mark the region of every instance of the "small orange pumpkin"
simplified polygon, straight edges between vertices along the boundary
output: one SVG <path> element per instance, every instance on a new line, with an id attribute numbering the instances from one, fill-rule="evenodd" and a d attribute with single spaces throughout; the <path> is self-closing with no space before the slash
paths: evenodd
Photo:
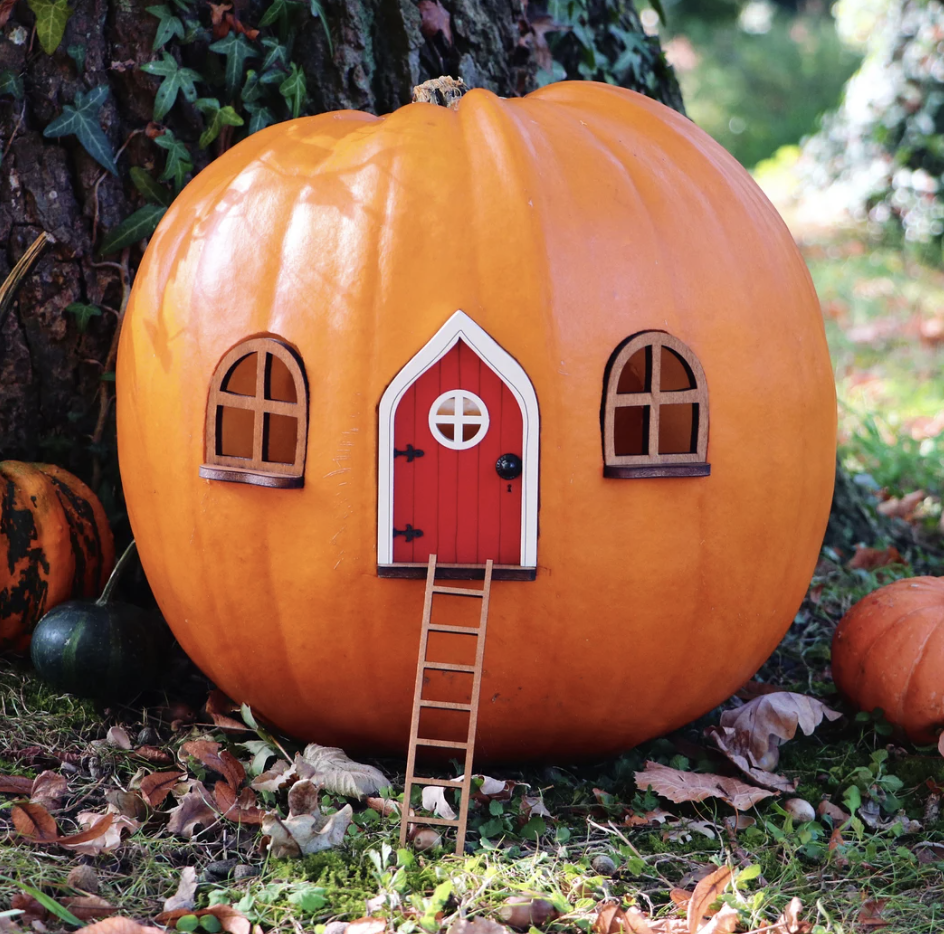
<path id="1" fill-rule="evenodd" d="M 915 742 L 934 742 L 944 726 L 944 691 L 941 684 L 941 672 L 944 665 L 944 578 L 919 577 L 896 581 L 867 595 L 846 613 L 835 632 L 832 650 L 832 670 L 836 685 L 851 703 L 864 710 L 882 709 L 888 722 L 902 729 Z"/>
<path id="2" fill-rule="evenodd" d="M 68 599 L 95 596 L 102 588 L 114 564 L 114 542 L 103 507 L 93 492 L 75 476 L 53 465 L 0 461 L 0 650 L 26 648 L 34 625 L 49 609 Z"/>

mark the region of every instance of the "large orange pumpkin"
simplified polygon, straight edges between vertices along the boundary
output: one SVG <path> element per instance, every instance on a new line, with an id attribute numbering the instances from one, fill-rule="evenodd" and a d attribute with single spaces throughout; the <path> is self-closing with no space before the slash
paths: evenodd
<path id="1" fill-rule="evenodd" d="M 896 581 L 868 594 L 847 612 L 835 631 L 832 648 L 832 672 L 837 687 L 854 705 L 866 711 L 881 707 L 888 722 L 901 728 L 915 742 L 935 742 L 944 727 L 944 692 L 941 673 L 944 666 L 944 578 L 920 577 Z"/>
<path id="2" fill-rule="evenodd" d="M 514 101 L 473 89 L 454 110 L 414 103 L 384 118 L 344 111 L 280 124 L 250 137 L 210 165 L 180 195 L 153 236 L 135 284 L 121 338 L 117 372 L 119 454 L 129 513 L 144 567 L 163 613 L 186 651 L 226 691 L 297 736 L 377 753 L 406 750 L 425 584 L 381 575 L 418 573 L 432 545 L 457 566 L 496 557 L 512 578 L 493 583 L 477 748 L 487 758 L 557 757 L 614 751 L 679 726 L 720 702 L 754 673 L 788 628 L 810 580 L 828 515 L 834 469 L 836 398 L 818 302 L 806 268 L 782 220 L 744 170 L 689 120 L 635 93 L 592 83 L 559 83 Z M 503 502 L 524 503 L 504 525 L 498 513 L 460 536 L 446 513 L 470 509 L 468 497 L 439 502 L 453 453 L 483 438 L 473 470 Z M 655 357 L 689 406 L 655 415 Z M 460 398 L 451 380 L 471 360 L 478 384 Z M 289 420 L 285 438 L 262 433 L 276 415 Z M 406 486 L 406 472 L 421 468 L 433 481 Z M 608 452 L 603 432 L 623 432 Z"/>
<path id="3" fill-rule="evenodd" d="M 101 590 L 114 564 L 114 542 L 104 511 L 95 494 L 80 480 L 60 467 L 0 460 L 0 649 L 25 649 L 34 625 L 49 609 L 69 599 L 96 596 Z"/>

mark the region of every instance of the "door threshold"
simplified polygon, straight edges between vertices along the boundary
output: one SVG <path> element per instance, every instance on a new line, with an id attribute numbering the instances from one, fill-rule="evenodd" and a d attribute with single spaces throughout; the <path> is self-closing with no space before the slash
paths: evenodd
<path id="1" fill-rule="evenodd" d="M 484 580 L 485 564 L 437 564 L 435 575 L 436 579 L 455 580 Z M 426 579 L 429 565 L 425 563 L 395 563 L 376 566 L 378 577 L 391 578 Z M 536 577 L 536 568 L 511 565 L 501 565 L 493 564 L 492 580 L 521 581 L 534 581 Z"/>

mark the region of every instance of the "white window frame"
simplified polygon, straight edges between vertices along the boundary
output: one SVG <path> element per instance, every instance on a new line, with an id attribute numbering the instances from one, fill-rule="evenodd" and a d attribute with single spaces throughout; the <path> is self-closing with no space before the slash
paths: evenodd
<path id="1" fill-rule="evenodd" d="M 469 450 L 483 441 L 487 434 L 490 422 L 489 412 L 483 400 L 474 393 L 467 390 L 453 389 L 442 394 L 431 405 L 428 416 L 429 428 L 435 440 L 444 447 L 454 450 Z M 478 415 L 468 415 L 461 404 L 464 399 L 470 400 L 480 410 Z M 438 410 L 447 400 L 454 400 L 454 415 L 441 415 Z M 473 424 L 479 427 L 471 439 L 465 440 L 463 436 L 464 426 Z M 452 425 L 454 437 L 450 439 L 442 431 L 441 425 Z"/>
<path id="2" fill-rule="evenodd" d="M 537 554 L 539 454 L 539 432 L 540 422 L 537 398 L 531 382 L 522 366 L 483 329 L 459 309 L 445 323 L 417 354 L 398 372 L 383 394 L 379 407 L 378 464 L 378 526 L 377 549 L 379 565 L 393 565 L 393 524 L 394 422 L 397 408 L 403 396 L 418 378 L 447 354 L 460 340 L 464 341 L 505 384 L 518 402 L 522 417 L 522 493 L 521 568 L 537 568 Z"/>

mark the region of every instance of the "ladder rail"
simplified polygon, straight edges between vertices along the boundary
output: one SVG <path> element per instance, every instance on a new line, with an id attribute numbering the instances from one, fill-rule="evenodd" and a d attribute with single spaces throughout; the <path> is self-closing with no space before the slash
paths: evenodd
<path id="1" fill-rule="evenodd" d="M 406 846 L 409 824 L 433 824 L 457 827 L 456 853 L 462 853 L 464 849 L 471 792 L 472 770 L 484 655 L 493 561 L 486 561 L 483 590 L 443 587 L 435 584 L 436 554 L 431 554 L 429 560 L 410 731 L 410 739 L 401 816 L 400 845 Z M 451 820 L 420 817 L 411 814 L 410 800 L 414 785 L 429 785 L 460 788 L 459 817 Z M 417 750 L 418 746 L 465 749 L 465 768 L 462 780 L 425 779 L 415 774 Z M 426 670 L 462 671 L 472 674 L 473 680 L 469 705 L 424 700 L 422 694 Z M 427 661 L 428 641 L 431 630 L 476 635 L 476 652 L 474 665 L 451 665 Z M 465 742 L 426 739 L 419 736 L 421 710 L 430 708 L 461 710 L 469 715 L 468 729 Z M 437 596 L 479 597 L 482 601 L 478 628 L 452 627 L 431 623 L 433 598 Z"/>

